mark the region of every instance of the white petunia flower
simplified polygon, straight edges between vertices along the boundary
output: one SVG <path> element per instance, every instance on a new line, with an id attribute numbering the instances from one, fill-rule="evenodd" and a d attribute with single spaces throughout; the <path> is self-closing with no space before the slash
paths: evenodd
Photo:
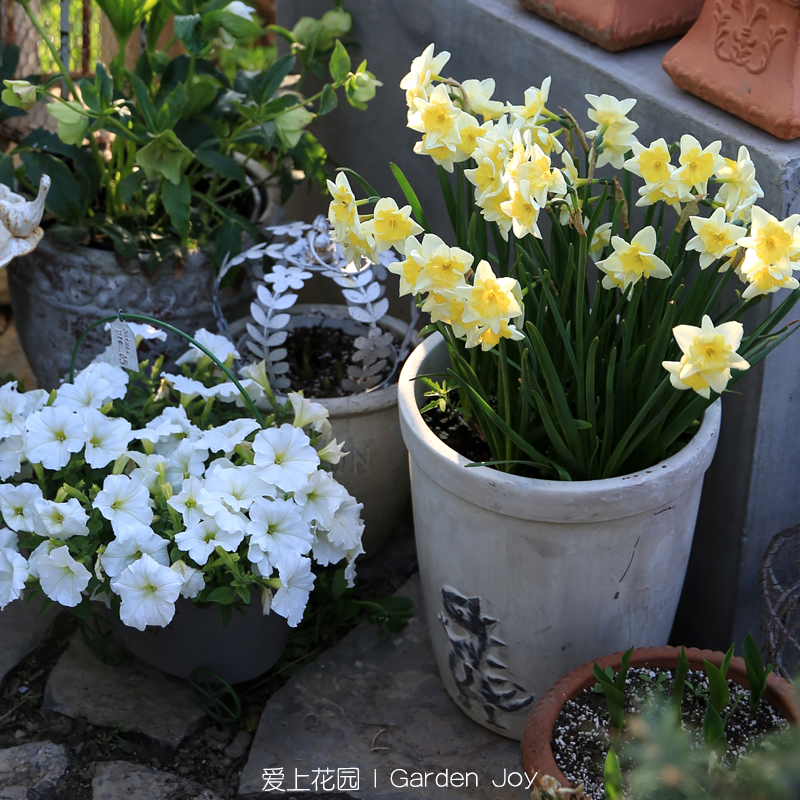
<path id="1" fill-rule="evenodd" d="M 80 451 L 85 445 L 83 420 L 79 415 L 65 408 L 46 407 L 27 418 L 24 453 L 30 463 L 40 463 L 45 469 L 58 470 L 67 465 L 72 454 Z"/>
<path id="2" fill-rule="evenodd" d="M 187 552 L 196 563 L 202 566 L 206 564 L 210 555 L 218 545 L 228 552 L 235 552 L 244 538 L 244 530 L 229 532 L 222 529 L 214 519 L 203 519 L 201 522 L 176 535 L 175 540 L 182 551 Z"/>
<path id="3" fill-rule="evenodd" d="M 178 560 L 170 567 L 182 580 L 181 596 L 187 599 L 191 599 L 197 596 L 205 586 L 205 582 L 202 571 L 196 569 L 187 565 L 183 560 Z"/>
<path id="4" fill-rule="evenodd" d="M 311 570 L 311 560 L 298 555 L 291 555 L 279 569 L 279 575 L 282 586 L 276 593 L 272 601 L 272 610 L 282 616 L 286 617 L 290 627 L 296 627 L 302 619 L 303 615 L 310 593 L 313 589 L 315 578 Z"/>
<path id="5" fill-rule="evenodd" d="M 101 565 L 106 574 L 113 578 L 117 577 L 129 566 L 146 554 L 158 563 L 169 567 L 168 541 L 148 528 L 142 527 L 132 531 L 117 535 L 115 539 L 110 542 L 101 557 Z"/>
<path id="6" fill-rule="evenodd" d="M 340 443 L 333 439 L 322 448 L 318 452 L 320 459 L 334 465 L 338 464 L 340 462 L 341 458 L 348 455 L 350 451 L 344 451 L 345 444 L 344 442 Z"/>
<path id="7" fill-rule="evenodd" d="M 314 560 L 321 566 L 326 566 L 330 564 L 336 564 L 346 557 L 347 553 L 347 549 L 333 544 L 328 536 L 328 532 L 322 528 L 315 528 L 314 534 L 313 553 Z"/>
<path id="8" fill-rule="evenodd" d="M 143 555 L 139 560 L 124 570 L 115 583 L 114 589 L 121 597 L 120 618 L 124 624 L 142 631 L 149 625 L 164 627 L 172 620 L 175 610 L 175 603 L 183 588 L 183 581 L 180 575 L 168 567 L 161 565 L 147 555 Z"/>
<path id="9" fill-rule="evenodd" d="M 194 335 L 194 339 L 209 350 L 222 364 L 240 357 L 238 352 L 228 338 L 222 335 L 211 333 L 204 328 L 197 331 Z M 176 360 L 177 364 L 201 362 L 206 363 L 211 360 L 203 352 L 192 344 L 190 349 Z"/>
<path id="10" fill-rule="evenodd" d="M 184 441 L 195 442 L 201 438 L 203 432 L 189 420 L 183 406 L 166 408 L 158 418 L 147 424 L 146 429 L 156 423 L 154 430 L 160 433 L 159 438 L 154 447 L 156 453 L 170 457 Z M 169 429 L 167 434 L 162 432 Z"/>
<path id="11" fill-rule="evenodd" d="M 250 465 L 225 468 L 217 467 L 215 462 L 209 470 L 205 487 L 200 493 L 199 504 L 205 513 L 214 516 L 220 511 L 222 505 L 235 512 L 248 510 L 255 501 L 267 495 L 271 496 L 275 494 L 274 487 L 267 483 L 260 477 L 262 471 L 257 467 Z"/>
<path id="12" fill-rule="evenodd" d="M 86 445 L 85 450 L 85 459 L 88 465 L 93 468 L 102 468 L 114 461 L 126 452 L 132 433 L 131 425 L 127 420 L 110 418 L 94 408 L 90 408 L 83 412 Z"/>
<path id="13" fill-rule="evenodd" d="M 304 428 L 310 425 L 314 431 L 321 431 L 324 422 L 328 420 L 328 410 L 323 404 L 314 402 L 305 398 L 301 395 L 297 393 L 289 393 L 288 396 L 294 411 L 294 416 L 293 425 L 298 428 Z"/>
<path id="14" fill-rule="evenodd" d="M 48 555 L 55 549 L 64 545 L 60 541 L 53 539 L 48 539 L 35 548 L 28 558 L 28 566 L 31 577 L 39 578 L 39 572 L 38 568 L 39 562 L 43 557 Z"/>
<path id="15" fill-rule="evenodd" d="M 237 445 L 241 444 L 250 433 L 260 428 L 259 423 L 251 419 L 240 418 L 204 432 L 200 443 L 212 452 L 223 452 L 227 455 L 231 454 Z"/>
<path id="16" fill-rule="evenodd" d="M 35 531 L 39 536 L 64 540 L 74 536 L 85 536 L 89 534 L 88 517 L 80 502 L 76 498 L 71 498 L 65 502 L 57 502 L 41 499 L 34 500 L 34 521 Z"/>
<path id="17" fill-rule="evenodd" d="M 0 438 L 24 434 L 27 402 L 24 395 L 17 392 L 17 382 L 15 381 L 0 386 Z"/>
<path id="18" fill-rule="evenodd" d="M 171 497 L 167 501 L 168 505 L 177 511 L 182 515 L 184 526 L 187 528 L 200 522 L 203 518 L 199 509 L 198 500 L 200 493 L 205 485 L 198 477 L 191 476 L 183 480 L 180 493 Z"/>
<path id="19" fill-rule="evenodd" d="M 81 601 L 81 593 L 87 588 L 91 575 L 84 565 L 74 559 L 71 555 L 68 546 L 64 545 L 53 549 L 50 553 L 42 555 L 38 561 L 39 580 L 43 591 L 50 599 L 66 607 L 76 607 Z"/>
<path id="20" fill-rule="evenodd" d="M 23 453 L 24 441 L 22 436 L 10 436 L 0 442 L 0 481 L 6 480 L 18 474 L 21 468 L 22 459 Z"/>
<path id="21" fill-rule="evenodd" d="M 25 392 L 22 396 L 26 399 L 26 409 L 22 413 L 25 418 L 45 407 L 49 399 L 50 393 L 42 388 Z"/>
<path id="22" fill-rule="evenodd" d="M 166 465 L 166 479 L 174 486 L 180 485 L 183 480 L 190 476 L 201 477 L 205 470 L 205 462 L 208 457 L 208 450 L 199 446 L 199 443 L 188 440 L 183 440 L 168 457 Z"/>
<path id="23" fill-rule="evenodd" d="M 28 561 L 13 549 L 9 547 L 0 549 L 0 611 L 4 608 L 7 604 L 19 598 L 25 586 L 29 574 Z"/>
<path id="24" fill-rule="evenodd" d="M 185 405 L 197 396 L 207 399 L 213 396 L 214 392 L 213 388 L 208 388 L 200 381 L 182 375 L 178 375 L 162 372 L 161 377 L 171 384 L 174 390 L 181 395 L 181 403 Z"/>
<path id="25" fill-rule="evenodd" d="M 110 475 L 105 478 L 102 489 L 97 495 L 93 504 L 110 523 L 116 536 L 149 526 L 153 519 L 150 494 L 142 481 L 123 475 Z"/>
<path id="26" fill-rule="evenodd" d="M 16 532 L 7 528 L 0 528 L 0 549 L 11 549 L 18 553 L 19 548 L 18 537 Z"/>
<path id="27" fill-rule="evenodd" d="M 333 518 L 336 512 L 342 504 L 349 496 L 346 490 L 331 476 L 327 473 L 322 471 L 316 471 L 306 483 L 295 492 L 294 500 L 302 509 L 302 517 L 309 524 L 314 523 L 318 526 L 329 529 L 333 523 Z"/>
<path id="28" fill-rule="evenodd" d="M 247 527 L 247 532 L 250 536 L 250 544 L 256 546 L 269 555 L 271 564 L 280 566 L 291 554 L 306 555 L 310 550 L 314 539 L 310 527 L 302 518 L 299 509 L 291 500 L 260 500 L 255 503 L 250 511 L 250 522 Z"/>
<path id="29" fill-rule="evenodd" d="M 15 531 L 35 532 L 35 501 L 43 499 L 43 494 L 38 485 L 31 483 L 23 483 L 17 486 L 9 484 L 0 484 L 0 513 L 6 526 Z"/>
<path id="30" fill-rule="evenodd" d="M 105 401 L 116 399 L 121 399 L 126 396 L 129 379 L 129 373 L 119 366 L 97 361 L 92 361 L 79 375 L 89 375 L 93 380 L 104 381 L 109 385 L 108 393 Z"/>
<path id="31" fill-rule="evenodd" d="M 356 566 L 355 562 L 358 556 L 363 554 L 365 552 L 362 544 L 359 544 L 359 546 L 348 552 L 346 556 L 347 564 L 344 574 L 348 587 L 352 589 L 355 584 L 356 570 Z"/>
<path id="32" fill-rule="evenodd" d="M 333 520 L 329 527 L 328 538 L 333 544 L 349 551 L 360 545 L 364 529 L 364 523 L 361 519 L 362 503 L 358 503 L 354 497 L 348 495 L 333 515 Z"/>
<path id="33" fill-rule="evenodd" d="M 58 390 L 53 406 L 62 407 L 75 412 L 81 412 L 87 409 L 98 409 L 106 403 L 113 390 L 110 382 L 99 375 L 84 372 L 76 376 L 74 383 L 65 382 Z"/>
<path id="34" fill-rule="evenodd" d="M 131 322 L 126 322 L 133 333 L 135 337 L 137 347 L 145 340 L 154 340 L 167 341 L 167 335 L 165 331 L 156 328 L 151 325 L 147 324 Z M 108 332 L 111 328 L 111 323 L 106 323 L 104 329 Z"/>
<path id="35" fill-rule="evenodd" d="M 303 431 L 288 424 L 284 424 L 279 427 L 261 431 L 256 435 L 253 446 L 255 464 L 262 469 L 262 478 L 286 492 L 297 491 L 318 468 L 320 462 L 318 454 L 310 444 L 310 439 Z"/>
<path id="36" fill-rule="evenodd" d="M 130 451 L 126 454 L 138 466 L 130 472 L 130 477 L 142 481 L 150 493 L 154 494 L 157 490 L 160 473 L 159 467 L 163 466 L 165 472 L 167 460 L 164 456 L 153 454 L 148 455 L 135 451 Z"/>

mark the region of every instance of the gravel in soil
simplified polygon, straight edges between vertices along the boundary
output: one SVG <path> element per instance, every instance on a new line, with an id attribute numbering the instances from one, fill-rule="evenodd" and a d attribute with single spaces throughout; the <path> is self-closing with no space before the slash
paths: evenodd
<path id="1" fill-rule="evenodd" d="M 306 398 L 324 398 L 343 397 L 352 394 L 342 389 L 341 382 L 347 375 L 347 369 L 354 351 L 357 336 L 335 328 L 318 326 L 302 327 L 290 331 L 285 343 L 287 353 L 286 360 L 290 368 L 288 376 L 291 381 L 291 391 L 302 391 Z M 395 345 L 400 344 L 395 339 Z"/>
<path id="2" fill-rule="evenodd" d="M 50 741 L 67 749 L 70 766 L 49 800 L 87 800 L 92 797 L 92 783 L 98 763 L 106 761 L 128 761 L 175 775 L 179 786 L 169 800 L 193 800 L 205 789 L 226 800 L 236 797 L 241 774 L 247 759 L 251 735 L 255 733 L 266 702 L 291 676 L 321 653 L 338 642 L 354 625 L 337 617 L 329 594 L 315 591 L 312 595 L 308 614 L 299 627 L 294 629 L 284 656 L 275 667 L 264 675 L 235 687 L 242 705 L 242 716 L 237 723 L 226 727 L 206 716 L 175 751 L 144 736 L 126 732 L 123 727 L 111 728 L 92 725 L 85 719 L 74 719 L 41 710 L 48 676 L 79 626 L 79 619 L 65 611 L 58 616 L 37 648 L 7 675 L 0 687 L 0 749 L 37 741 Z M 390 596 L 416 571 L 416 558 L 395 559 L 382 570 L 370 562 L 374 572 L 357 583 L 352 597 L 363 600 Z M 413 539 L 413 531 L 401 522 L 394 539 Z"/>
<path id="3" fill-rule="evenodd" d="M 604 764 L 609 744 L 609 718 L 604 694 L 590 688 L 565 703 L 553 729 L 551 747 L 557 766 L 573 784 L 582 784 L 586 800 L 601 800 L 605 799 L 604 782 Z M 756 719 L 749 719 L 749 691 L 728 679 L 732 703 L 721 716 L 730 714 L 725 731 L 728 749 L 721 762 L 731 769 L 757 738 L 762 735 L 788 726 L 787 720 L 765 702 L 761 701 Z M 626 683 L 626 716 L 641 712 L 655 700 L 665 703 L 672 693 L 673 670 L 657 671 L 631 668 Z M 682 706 L 683 728 L 694 732 L 698 747 L 702 741 L 702 723 L 707 703 L 708 685 L 704 672 L 689 671 Z"/>

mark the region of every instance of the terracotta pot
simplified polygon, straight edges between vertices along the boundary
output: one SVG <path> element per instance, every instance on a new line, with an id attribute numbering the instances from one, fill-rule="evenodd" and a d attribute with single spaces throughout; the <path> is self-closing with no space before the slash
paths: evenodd
<path id="1" fill-rule="evenodd" d="M 618 51 L 681 35 L 686 32 L 697 19 L 703 6 L 703 0 L 674 0 L 667 2 L 659 0 L 548 0 L 520 0 L 521 6 L 571 31 L 609 51 Z"/>
<path id="2" fill-rule="evenodd" d="M 795 139 L 800 133 L 800 0 L 708 0 L 697 22 L 683 39 L 667 53 L 663 61 L 664 69 L 679 87 L 783 139 Z"/>
<path id="3" fill-rule="evenodd" d="M 529 715 L 521 743 L 522 761 L 526 773 L 531 776 L 538 772 L 542 776 L 552 776 L 564 786 L 570 784 L 556 764 L 550 745 L 552 730 L 565 703 L 596 683 L 593 673 L 594 660 L 568 673 L 540 698 Z M 800 724 L 800 701 L 791 684 L 773 673 L 769 677 L 763 699 L 779 712 L 793 725 Z M 678 647 L 648 647 L 634 650 L 630 664 L 631 668 L 676 668 L 680 652 Z M 721 666 L 725 656 L 722 652 L 687 648 L 686 652 L 691 669 L 702 672 L 704 658 L 716 666 Z M 738 657 L 732 660 L 727 677 L 744 688 L 749 688 L 744 660 Z M 604 669 L 610 665 L 616 672 L 620 667 L 623 652 L 597 658 L 597 664 Z"/>

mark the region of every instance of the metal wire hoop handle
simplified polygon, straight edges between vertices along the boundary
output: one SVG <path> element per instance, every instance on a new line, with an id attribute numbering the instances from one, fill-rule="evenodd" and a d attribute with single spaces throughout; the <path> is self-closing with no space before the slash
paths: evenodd
<path id="1" fill-rule="evenodd" d="M 179 335 L 202 352 L 214 362 L 234 384 L 240 393 L 253 416 L 262 428 L 267 428 L 266 423 L 254 402 L 235 375 L 209 350 L 190 335 L 170 324 L 146 315 L 125 313 L 120 311 L 118 314 L 106 316 L 89 325 L 78 338 L 72 353 L 69 374 L 69 382 L 74 383 L 75 370 L 78 353 L 83 342 L 91 331 L 103 324 L 117 320 L 148 323 Z"/>

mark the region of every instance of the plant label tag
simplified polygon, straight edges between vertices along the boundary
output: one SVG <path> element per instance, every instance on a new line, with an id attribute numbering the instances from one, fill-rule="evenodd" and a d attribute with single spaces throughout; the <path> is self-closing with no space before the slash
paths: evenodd
<path id="1" fill-rule="evenodd" d="M 115 363 L 119 366 L 132 371 L 138 371 L 138 360 L 137 356 L 135 336 L 129 325 L 125 322 L 121 320 L 116 320 L 110 324 L 111 340 L 112 338 L 111 348 Z"/>

